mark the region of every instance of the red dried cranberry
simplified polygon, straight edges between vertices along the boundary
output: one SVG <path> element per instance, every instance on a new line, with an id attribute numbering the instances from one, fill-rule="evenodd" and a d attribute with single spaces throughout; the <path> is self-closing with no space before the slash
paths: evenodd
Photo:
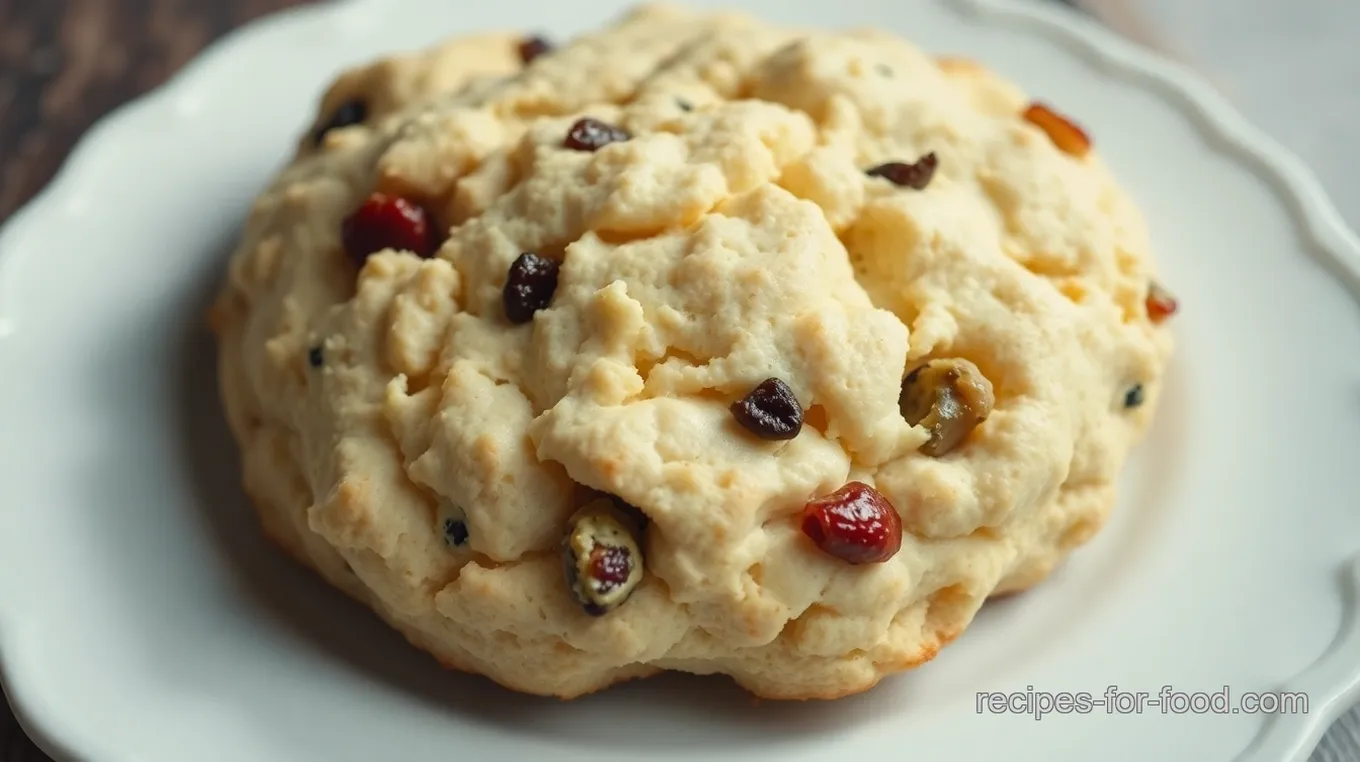
<path id="1" fill-rule="evenodd" d="M 523 40 L 518 47 L 519 54 L 524 64 L 528 64 L 537 58 L 547 53 L 551 52 L 554 48 L 553 44 L 542 36 L 533 36 Z"/>
<path id="2" fill-rule="evenodd" d="M 367 104 L 362 99 L 351 99 L 339 105 L 335 111 L 318 129 L 315 135 L 314 140 L 317 145 L 321 144 L 326 134 L 333 130 L 351 126 L 363 122 L 367 117 Z"/>
<path id="3" fill-rule="evenodd" d="M 1145 304 L 1149 320 L 1155 324 L 1160 323 L 1174 315 L 1178 309 L 1178 301 L 1171 293 L 1154 281 L 1149 283 Z"/>
<path id="4" fill-rule="evenodd" d="M 424 259 L 430 257 L 438 247 L 427 213 L 421 206 L 403 198 L 374 192 L 364 203 L 344 220 L 342 226 L 342 239 L 346 252 L 356 264 L 360 265 L 372 254 L 387 248 L 409 251 Z"/>
<path id="5" fill-rule="evenodd" d="M 803 411 L 792 390 L 779 378 L 769 378 L 759 385 L 745 397 L 731 405 L 730 410 L 737 421 L 744 427 L 761 438 L 768 440 L 787 440 L 795 438 L 799 433 L 803 424 Z"/>
<path id="6" fill-rule="evenodd" d="M 632 137 L 630 133 L 618 127 L 587 117 L 579 120 L 572 125 L 564 142 L 565 147 L 573 150 L 593 152 L 611 143 L 627 141 Z"/>
<path id="7" fill-rule="evenodd" d="M 915 163 L 892 162 L 883 164 L 868 170 L 867 174 L 872 177 L 881 177 L 900 187 L 908 187 L 918 190 L 924 190 L 931 181 L 938 166 L 938 158 L 934 152 L 930 152 L 921 157 Z"/>
<path id="8" fill-rule="evenodd" d="M 550 303 L 558 283 L 560 264 L 557 260 L 527 252 L 520 255 L 511 265 L 503 292 L 503 300 L 506 316 L 512 323 L 519 324 L 529 322 L 536 312 L 547 307 Z"/>
<path id="9" fill-rule="evenodd" d="M 631 573 L 630 553 L 627 549 L 619 546 L 599 545 L 590 552 L 590 578 L 596 582 L 600 593 L 606 593 L 624 584 L 628 579 Z"/>
<path id="10" fill-rule="evenodd" d="M 803 513 L 802 530 L 821 550 L 850 564 L 882 563 L 890 559 L 900 550 L 902 539 L 901 518 L 890 502 L 874 488 L 858 481 L 849 483 L 830 495 L 808 501 Z"/>
<path id="11" fill-rule="evenodd" d="M 1023 118 L 1043 130 L 1057 148 L 1077 158 L 1085 157 L 1091 150 L 1091 140 L 1082 128 L 1068 118 L 1044 104 L 1035 102 L 1030 104 L 1023 114 Z"/>

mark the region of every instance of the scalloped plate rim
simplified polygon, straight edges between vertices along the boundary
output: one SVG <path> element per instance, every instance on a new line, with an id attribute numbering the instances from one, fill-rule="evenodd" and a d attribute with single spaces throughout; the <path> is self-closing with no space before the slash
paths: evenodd
<path id="1" fill-rule="evenodd" d="M 1356 306 L 1360 306 L 1360 236 L 1349 227 L 1315 175 L 1294 153 L 1254 125 L 1202 77 L 1182 65 L 1147 50 L 1086 17 L 1028 0 L 946 0 L 979 14 L 1016 19 L 1049 36 L 1064 36 L 1063 42 L 1080 46 L 1082 54 L 1103 64 L 1111 77 L 1137 78 L 1137 85 L 1190 114 L 1199 130 L 1210 133 L 1274 190 L 1283 194 L 1289 218 L 1301 223 L 1314 254 L 1342 285 Z M 1275 690 L 1306 692 L 1323 710 L 1294 715 L 1276 715 L 1269 718 L 1234 762 L 1305 762 L 1334 722 L 1360 702 L 1360 657 L 1347 657 L 1349 645 L 1360 643 L 1360 613 L 1353 608 L 1356 591 L 1360 586 L 1360 555 L 1351 557 L 1346 580 L 1352 598 L 1333 641 L 1303 670 L 1278 686 Z M 1317 676 L 1335 669 L 1338 677 L 1327 683 Z"/>
<path id="2" fill-rule="evenodd" d="M 1289 217 L 1302 225 L 1310 242 L 1355 303 L 1360 307 L 1360 236 L 1350 229 L 1314 174 L 1296 155 L 1255 126 L 1199 74 L 1126 39 L 1079 13 L 1029 0 L 931 0 L 1022 25 L 1029 30 L 1080 48 L 1081 55 L 1102 65 L 1105 75 L 1125 78 L 1192 118 L 1196 126 L 1228 147 L 1236 160 L 1251 167 L 1254 173 L 1281 195 Z M 0 275 L 7 250 L 43 214 L 72 193 L 94 155 L 109 149 L 109 138 L 121 124 L 157 111 L 173 113 L 173 97 L 202 77 L 203 71 L 249 47 L 268 29 L 282 34 L 285 26 L 332 21 L 353 8 L 382 2 L 378 0 L 337 0 L 327 3 L 290 7 L 250 21 L 216 39 L 164 83 L 108 112 L 88 129 L 45 187 L 0 225 Z M 1301 672 L 1278 687 L 1282 690 L 1306 686 L 1313 689 L 1312 700 L 1324 709 L 1300 715 L 1278 715 L 1267 721 L 1236 762 L 1264 760 L 1263 741 L 1270 740 L 1287 749 L 1283 762 L 1304 762 L 1331 724 L 1360 698 L 1360 658 L 1346 658 L 1350 642 L 1360 642 L 1356 610 L 1343 611 L 1341 628 L 1330 645 Z M 19 725 L 42 750 L 55 759 L 82 759 L 80 750 L 96 752 L 90 758 L 127 762 L 128 757 L 72 732 L 58 712 L 32 700 L 31 675 L 13 657 L 27 629 L 26 622 L 0 611 L 0 680 Z M 1310 685 L 1325 668 L 1349 668 L 1344 677 L 1322 686 L 1323 696 L 1317 696 L 1318 685 Z M 1350 584 L 1360 588 L 1360 554 L 1352 559 Z"/>

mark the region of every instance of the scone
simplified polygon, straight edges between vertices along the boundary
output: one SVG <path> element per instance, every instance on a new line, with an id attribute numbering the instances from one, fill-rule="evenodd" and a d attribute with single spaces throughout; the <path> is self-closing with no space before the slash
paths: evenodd
<path id="1" fill-rule="evenodd" d="M 346 73 L 329 90 L 293 161 L 256 203 L 213 311 L 225 411 L 243 454 L 244 483 L 269 537 L 450 667 L 483 674 L 514 690 L 569 698 L 663 670 L 726 674 L 762 698 L 831 698 L 866 690 L 888 674 L 924 663 L 963 631 L 987 597 L 1032 586 L 1098 529 L 1112 507 L 1120 464 L 1150 421 L 1172 344 L 1164 325 L 1176 302 L 1155 283 L 1144 223 L 1075 124 L 972 62 L 935 59 L 888 33 L 784 30 L 742 16 L 647 5 L 600 32 L 560 46 L 509 34 L 474 37 Z"/>

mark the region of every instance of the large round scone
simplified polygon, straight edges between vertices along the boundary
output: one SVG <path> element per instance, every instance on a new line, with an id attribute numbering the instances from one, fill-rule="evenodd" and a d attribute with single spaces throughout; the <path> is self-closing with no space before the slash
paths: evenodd
<path id="1" fill-rule="evenodd" d="M 964 629 L 986 597 L 1031 586 L 1098 529 L 1111 507 L 1122 460 L 1148 424 L 1171 345 L 1163 323 L 1175 304 L 1154 285 L 1142 220 L 1076 127 L 976 64 L 936 60 L 884 32 L 816 33 L 779 29 L 745 18 L 649 5 L 601 32 L 549 51 L 511 35 L 478 37 L 345 74 L 328 93 L 294 160 L 256 204 L 212 315 L 221 344 L 222 399 L 244 456 L 244 481 L 269 536 L 451 667 L 484 674 L 515 690 L 570 697 L 664 669 L 727 674 L 760 697 L 834 697 L 865 690 L 885 675 L 926 661 Z"/>

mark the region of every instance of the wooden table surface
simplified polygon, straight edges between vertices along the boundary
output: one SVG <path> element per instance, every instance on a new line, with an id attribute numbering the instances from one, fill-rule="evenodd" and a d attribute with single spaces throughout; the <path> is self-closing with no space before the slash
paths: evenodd
<path id="1" fill-rule="evenodd" d="M 95 120 L 117 106 L 159 84 L 213 40 L 230 29 L 273 10 L 303 4 L 313 0 L 0 0 L 0 221 L 7 218 L 49 180 L 80 136 Z M 8 751 L 10 730 L 5 726 L 0 762 L 46 758 L 17 756 Z"/>
<path id="2" fill-rule="evenodd" d="M 109 110 L 159 84 L 213 40 L 234 27 L 268 12 L 314 0 L 0 0 L 0 221 L 5 220 L 49 180 L 84 131 Z M 24 734 L 6 704 L 0 712 L 0 762 L 51 762 Z"/>

